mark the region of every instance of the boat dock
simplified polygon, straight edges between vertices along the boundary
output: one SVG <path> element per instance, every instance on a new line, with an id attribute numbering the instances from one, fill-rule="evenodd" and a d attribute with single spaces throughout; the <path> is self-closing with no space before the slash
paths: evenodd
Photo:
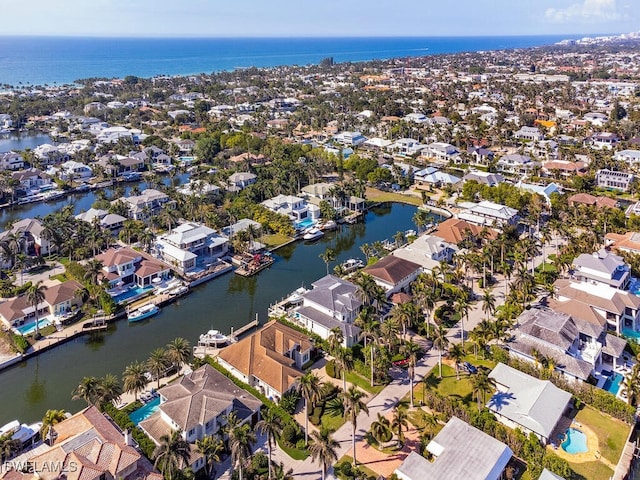
<path id="1" fill-rule="evenodd" d="M 255 319 L 247 324 L 235 330 L 231 327 L 231 332 L 229 336 L 229 341 L 233 343 L 237 342 L 238 338 L 249 332 L 253 329 L 257 329 L 259 326 L 259 321 L 257 315 Z M 209 346 L 193 346 L 193 355 L 199 358 L 203 358 L 208 355 L 213 357 L 217 356 L 220 350 L 225 347 L 220 348 Z"/>
<path id="2" fill-rule="evenodd" d="M 274 263 L 274 259 L 271 255 L 261 254 L 255 256 L 249 261 L 243 261 L 242 266 L 241 266 L 235 270 L 236 274 L 247 277 L 252 276 L 269 267 Z"/>

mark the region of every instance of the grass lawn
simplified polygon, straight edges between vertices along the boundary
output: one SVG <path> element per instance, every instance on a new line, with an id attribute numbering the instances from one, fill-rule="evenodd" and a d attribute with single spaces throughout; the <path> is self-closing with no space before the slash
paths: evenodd
<path id="1" fill-rule="evenodd" d="M 572 469 L 579 475 L 586 480 L 607 479 L 611 478 L 614 472 L 604 464 L 598 461 L 582 463 L 569 463 Z"/>
<path id="2" fill-rule="evenodd" d="M 64 282 L 68 280 L 68 279 L 64 273 L 59 273 L 61 274 L 56 274 L 51 276 L 50 278 L 53 279 L 61 281 L 59 282 Z"/>
<path id="3" fill-rule="evenodd" d="M 427 379 L 427 385 L 436 390 L 437 392 L 446 397 L 454 397 L 458 398 L 467 406 L 473 409 L 477 409 L 477 402 L 473 397 L 473 389 L 467 373 L 460 370 L 460 381 L 456 377 L 455 369 L 443 363 L 442 368 L 442 379 L 438 379 L 439 370 L 438 366 L 434 367 Z M 423 393 L 423 384 L 417 384 L 414 389 L 414 401 L 424 400 Z M 491 397 L 487 393 L 486 400 Z M 477 364 L 474 360 L 472 363 Z"/>
<path id="4" fill-rule="evenodd" d="M 331 429 L 329 430 L 335 431 L 342 426 L 345 422 L 344 417 L 339 415 L 335 416 L 327 413 L 324 413 L 321 418 L 321 425 L 326 428 Z"/>
<path id="5" fill-rule="evenodd" d="M 352 371 L 353 372 L 347 372 L 346 377 L 346 381 L 357 386 L 368 393 L 377 394 L 384 389 L 386 385 L 375 385 L 371 387 L 369 379 L 366 379 L 357 373 Z"/>
<path id="6" fill-rule="evenodd" d="M 473 353 L 473 348 L 471 347 L 471 352 L 465 356 L 463 361 L 468 362 L 477 367 L 479 366 L 483 366 L 492 370 L 496 366 L 496 362 L 490 359 L 484 358 L 484 360 L 480 351 L 477 356 Z"/>
<path id="7" fill-rule="evenodd" d="M 277 247 L 286 243 L 290 241 L 292 238 L 285 235 L 279 234 L 270 234 L 268 235 L 264 235 L 258 240 L 265 244 L 267 248 L 272 248 Z"/>
<path id="8" fill-rule="evenodd" d="M 368 201 L 375 202 L 395 202 L 409 204 L 417 206 L 421 206 L 423 203 L 420 196 L 406 195 L 394 192 L 386 192 L 368 187 L 365 194 Z"/>
<path id="9" fill-rule="evenodd" d="M 346 479 L 353 478 L 353 476 L 348 477 L 343 474 L 341 470 L 341 465 L 345 463 L 352 464 L 353 462 L 353 458 L 347 455 L 345 455 L 336 463 L 334 467 L 334 471 L 337 475 L 339 479 Z M 377 473 L 365 466 L 358 464 L 357 469 L 365 474 L 369 477 L 378 478 L 379 476 Z"/>
<path id="10" fill-rule="evenodd" d="M 278 447 L 294 460 L 305 460 L 311 454 L 306 450 L 299 450 L 294 448 L 290 448 L 286 447 L 278 440 Z"/>

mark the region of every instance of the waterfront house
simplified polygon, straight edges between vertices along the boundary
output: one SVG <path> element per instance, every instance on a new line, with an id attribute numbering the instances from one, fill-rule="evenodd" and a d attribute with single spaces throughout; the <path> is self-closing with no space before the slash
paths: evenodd
<path id="1" fill-rule="evenodd" d="M 113 421 L 104 416 L 95 406 L 90 406 L 51 427 L 53 440 L 52 445 L 44 444 L 21 455 L 20 459 L 35 467 L 37 472 L 30 471 L 25 473 L 14 470 L 3 471 L 0 475 L 3 480 L 32 480 L 36 477 L 40 480 L 163 480 L 163 476 L 155 470 L 151 463 L 138 450 L 129 432 L 122 432 Z"/>
<path id="2" fill-rule="evenodd" d="M 68 161 L 70 158 L 68 153 L 56 146 L 49 144 L 41 144 L 34 148 L 33 153 L 34 157 L 38 160 L 41 165 L 51 165 L 66 161 Z"/>
<path id="3" fill-rule="evenodd" d="M 228 415 L 234 412 L 241 424 L 247 423 L 252 427 L 258 420 L 262 402 L 250 393 L 239 387 L 224 375 L 207 364 L 186 374 L 158 391 L 160 403 L 156 411 L 138 425 L 158 446 L 162 442 L 161 437 L 179 429 L 183 439 L 190 444 L 191 456 L 189 465 L 195 473 L 205 466 L 205 459 L 197 450 L 195 442 L 209 436 L 226 439 L 228 435 L 224 431 Z"/>
<path id="4" fill-rule="evenodd" d="M 235 172 L 228 178 L 227 183 L 227 189 L 233 192 L 237 192 L 253 184 L 257 181 L 257 175 L 249 172 Z"/>
<path id="5" fill-rule="evenodd" d="M 618 252 L 626 252 L 634 254 L 640 254 L 640 233 L 636 232 L 627 232 L 624 234 L 610 232 L 605 235 L 605 244 L 607 248 L 610 248 Z"/>
<path id="6" fill-rule="evenodd" d="M 84 180 L 89 178 L 93 176 L 93 172 L 91 167 L 79 162 L 70 160 L 59 165 L 58 177 L 63 180 Z"/>
<path id="7" fill-rule="evenodd" d="M 19 170 L 24 168 L 24 160 L 21 154 L 12 151 L 6 152 L 0 152 L 0 170 L 13 170 L 11 171 Z"/>
<path id="8" fill-rule="evenodd" d="M 102 275 L 105 280 L 109 282 L 110 287 L 117 287 L 120 289 L 133 285 L 142 288 L 151 286 L 154 279 L 157 278 L 163 279 L 169 277 L 170 269 L 156 260 L 151 259 L 141 253 L 127 247 L 120 248 L 110 248 L 105 252 L 95 257 L 95 260 L 102 262 L 103 266 L 103 271 Z"/>
<path id="9" fill-rule="evenodd" d="M 218 196 L 220 192 L 220 187 L 202 180 L 191 180 L 175 190 L 182 195 L 211 199 Z"/>
<path id="10" fill-rule="evenodd" d="M 175 205 L 175 201 L 171 200 L 167 194 L 158 190 L 149 188 L 144 190 L 138 195 L 133 195 L 112 201 L 112 203 L 123 201 L 128 208 L 129 212 L 129 217 L 134 220 L 145 221 L 156 215 L 164 208 L 171 208 Z"/>
<path id="11" fill-rule="evenodd" d="M 540 166 L 540 163 L 533 161 L 530 156 L 513 153 L 502 156 L 496 163 L 496 167 L 499 171 L 512 174 L 519 175 L 527 174 L 535 168 Z"/>
<path id="12" fill-rule="evenodd" d="M 583 315 L 579 309 L 567 314 L 568 309 L 557 311 L 542 307 L 534 307 L 525 311 L 519 316 L 513 329 L 513 336 L 506 345 L 511 355 L 532 362 L 540 362 L 543 358 L 553 362 L 555 371 L 562 373 L 567 379 L 586 381 L 591 377 L 605 379 L 601 373 L 615 371 L 624 365 L 623 353 L 626 346 L 626 340 L 608 333 L 605 319 L 596 315 Z"/>
<path id="13" fill-rule="evenodd" d="M 262 202 L 261 205 L 274 212 L 286 215 L 294 221 L 300 221 L 309 218 L 313 220 L 318 219 L 320 215 L 319 208 L 314 205 L 310 205 L 302 198 L 291 195 L 282 195 L 282 194 Z"/>
<path id="14" fill-rule="evenodd" d="M 214 230 L 204 225 L 193 222 L 186 222 L 176 227 L 166 234 L 159 236 L 156 242 L 155 248 L 159 257 L 178 271 L 183 274 L 190 272 L 198 266 L 202 267 L 205 263 L 214 261 L 228 253 L 228 239 L 220 235 Z"/>
<path id="15" fill-rule="evenodd" d="M 175 143 L 177 146 L 181 155 L 190 155 L 195 147 L 196 143 L 194 140 L 188 139 L 180 139 L 182 140 L 177 140 Z"/>
<path id="16" fill-rule="evenodd" d="M 223 349 L 218 356 L 218 362 L 235 376 L 244 382 L 259 389 L 266 396 L 278 402 L 282 394 L 296 386 L 299 378 L 303 375 L 302 368 L 311 358 L 312 343 L 307 336 L 283 324 L 273 320 L 251 335 Z"/>
<path id="17" fill-rule="evenodd" d="M 24 191 L 27 195 L 38 191 L 44 187 L 46 188 L 51 186 L 51 177 L 47 174 L 36 168 L 32 168 L 26 170 L 16 171 L 11 174 L 11 179 L 15 182 L 19 183 L 19 188 Z"/>
<path id="18" fill-rule="evenodd" d="M 478 238 L 485 233 L 490 239 L 495 239 L 497 236 L 497 231 L 457 218 L 450 218 L 437 225 L 437 229 L 432 234 L 432 235 L 442 239 L 446 242 L 457 245 L 468 238 Z"/>
<path id="19" fill-rule="evenodd" d="M 470 181 L 475 181 L 480 184 L 489 186 L 490 187 L 496 186 L 503 182 L 504 182 L 504 178 L 501 174 L 481 171 L 476 170 L 472 170 L 461 179 L 465 182 Z"/>
<path id="20" fill-rule="evenodd" d="M 49 324 L 53 324 L 55 320 L 64 317 L 73 312 L 82 305 L 82 299 L 78 292 L 83 288 L 81 284 L 73 280 L 69 280 L 49 287 L 45 291 L 45 300 L 37 305 L 39 322 L 48 317 Z M 35 324 L 35 309 L 24 294 L 13 299 L 0 304 L 0 319 L 6 328 L 12 328 L 23 327 L 30 324 Z"/>
<path id="21" fill-rule="evenodd" d="M 359 341 L 360 329 L 353 324 L 363 305 L 359 295 L 359 290 L 357 286 L 348 281 L 332 275 L 328 275 L 312 283 L 312 289 L 302 295 L 302 305 L 294 309 L 291 314 L 295 322 L 324 339 L 328 339 L 333 328 L 340 328 L 344 337 L 343 345 L 348 348 L 352 346 Z"/>
<path id="22" fill-rule="evenodd" d="M 488 402 L 487 406 L 500 422 L 511 428 L 519 428 L 527 435 L 532 432 L 545 445 L 551 441 L 555 440 L 554 434 L 561 434 L 555 430 L 571 402 L 571 394 L 558 388 L 548 380 L 539 380 L 500 362 L 488 376 L 496 381 L 497 391 Z"/>
<path id="23" fill-rule="evenodd" d="M 495 155 L 493 151 L 490 150 L 483 147 L 476 146 L 472 146 L 467 148 L 467 154 L 471 159 L 471 163 L 475 165 L 489 165 L 489 163 L 493 161 Z"/>
<path id="24" fill-rule="evenodd" d="M 76 219 L 87 222 L 87 223 L 96 224 L 115 235 L 123 228 L 126 218 L 118 214 L 111 214 L 106 210 L 92 208 L 75 216 Z"/>
<path id="25" fill-rule="evenodd" d="M 422 269 L 420 265 L 396 256 L 390 255 L 384 257 L 374 264 L 370 265 L 363 269 L 363 272 L 371 276 L 377 284 L 383 288 L 388 299 L 393 294 L 401 291 L 407 292 L 410 283 L 417 278 Z"/>
<path id="26" fill-rule="evenodd" d="M 114 154 L 108 154 L 101 157 L 97 160 L 97 164 L 101 166 L 107 175 L 113 177 L 120 176 L 126 173 L 136 172 L 141 171 L 144 167 L 144 160 L 139 158 L 130 157 Z"/>
<path id="27" fill-rule="evenodd" d="M 503 473 L 513 454 L 510 448 L 505 444 L 458 418 L 453 416 L 431 441 L 427 444 L 426 449 L 433 458 L 429 460 L 415 452 L 411 452 L 397 468 L 394 473 L 401 480 L 432 480 L 453 479 L 476 480 L 498 480 L 503 478 Z"/>
<path id="28" fill-rule="evenodd" d="M 472 206 L 466 210 L 458 214 L 458 218 L 481 226 L 493 226 L 498 228 L 508 224 L 515 225 L 518 220 L 518 210 L 503 205 L 488 201 L 483 201 Z"/>
<path id="29" fill-rule="evenodd" d="M 455 244 L 451 244 L 434 235 L 421 235 L 412 242 L 393 251 L 392 255 L 420 265 L 424 272 L 432 272 L 434 268 L 443 262 L 450 263 L 458 248 Z"/>
<path id="30" fill-rule="evenodd" d="M 45 229 L 40 220 L 28 218 L 19 220 L 12 224 L 10 229 L 0 233 L 0 242 L 10 242 L 17 241 L 17 247 L 20 252 L 32 256 L 47 255 L 55 250 L 55 246 L 47 239 L 43 233 Z"/>
<path id="31" fill-rule="evenodd" d="M 600 188 L 612 189 L 624 192 L 628 191 L 634 178 L 634 174 L 630 173 L 605 169 L 599 169 L 596 173 L 596 185 Z"/>
<path id="32" fill-rule="evenodd" d="M 581 254 L 573 260 L 571 267 L 571 277 L 579 282 L 606 286 L 622 290 L 628 290 L 631 279 L 631 273 L 630 266 L 626 264 L 623 258 L 602 248 L 601 250 L 592 254 Z"/>
<path id="33" fill-rule="evenodd" d="M 459 183 L 461 179 L 454 175 L 443 172 L 433 167 L 427 167 L 414 173 L 414 179 L 417 185 L 433 185 L 437 187 Z"/>

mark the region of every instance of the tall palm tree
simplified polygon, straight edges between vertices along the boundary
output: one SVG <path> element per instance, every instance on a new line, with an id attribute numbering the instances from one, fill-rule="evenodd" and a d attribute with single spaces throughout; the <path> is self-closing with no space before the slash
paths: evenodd
<path id="1" fill-rule="evenodd" d="M 65 420 L 66 418 L 66 414 L 65 410 L 48 409 L 45 414 L 42 420 L 42 426 L 40 430 L 40 434 L 42 439 L 49 442 L 50 446 L 53 442 L 54 438 L 53 429 L 52 427 Z"/>
<path id="2" fill-rule="evenodd" d="M 113 402 L 118 402 L 123 392 L 122 388 L 118 379 L 114 374 L 107 374 L 99 380 L 100 386 L 100 396 L 98 406 L 102 407 L 105 404 Z"/>
<path id="3" fill-rule="evenodd" d="M 326 274 L 329 275 L 329 263 L 335 260 L 336 258 L 336 254 L 334 250 L 330 248 L 327 248 L 324 252 L 319 255 L 319 256 L 325 264 L 326 266 Z"/>
<path id="4" fill-rule="evenodd" d="M 406 408 L 396 405 L 393 410 L 392 428 L 394 429 L 398 439 L 399 444 L 404 441 L 404 431 L 408 429 L 408 416 Z"/>
<path id="5" fill-rule="evenodd" d="M 99 379 L 95 377 L 92 376 L 83 378 L 81 382 L 72 392 L 72 399 L 74 400 L 81 399 L 86 401 L 88 406 L 97 405 L 102 395 L 102 387 Z"/>
<path id="6" fill-rule="evenodd" d="M 357 465 L 356 452 L 356 440 L 357 418 L 360 412 L 364 412 L 368 415 L 369 411 L 367 406 L 362 399 L 366 395 L 361 391 L 356 386 L 352 385 L 347 391 L 343 391 L 335 398 L 327 403 L 325 407 L 330 414 L 335 416 L 342 415 L 344 419 L 350 421 L 352 425 L 352 438 L 353 458 L 354 466 Z"/>
<path id="7" fill-rule="evenodd" d="M 337 451 L 340 445 L 332 436 L 333 431 L 323 426 L 319 431 L 312 432 L 312 442 L 309 447 L 309 451 L 314 462 L 318 460 L 321 465 L 322 475 L 322 480 L 324 480 L 326 476 L 326 472 L 329 466 L 338 460 Z"/>
<path id="8" fill-rule="evenodd" d="M 168 480 L 172 479 L 173 475 L 183 468 L 188 464 L 190 457 L 190 446 L 188 442 L 182 438 L 182 430 L 173 430 L 170 434 L 166 434 L 160 437 L 160 443 L 156 448 L 153 453 L 154 466 L 156 466 Z"/>
<path id="9" fill-rule="evenodd" d="M 455 365 L 456 375 L 457 380 L 461 379 L 459 378 L 459 365 L 465 357 L 465 352 L 460 344 L 452 344 L 449 348 L 448 354 L 450 358 L 454 361 Z"/>
<path id="10" fill-rule="evenodd" d="M 11 435 L 6 435 L 1 437 L 0 438 L 0 462 L 4 463 L 5 461 L 10 459 L 22 449 L 22 442 L 18 439 L 13 439 Z"/>
<path id="11" fill-rule="evenodd" d="M 157 388 L 160 389 L 160 379 L 163 374 L 166 370 L 169 364 L 166 350 L 162 348 L 157 348 L 151 352 L 150 356 L 147 361 L 147 367 L 151 374 L 156 377 L 157 381 Z"/>
<path id="12" fill-rule="evenodd" d="M 35 283 L 31 285 L 28 289 L 26 293 L 26 298 L 29 304 L 34 308 L 35 322 L 36 329 L 35 330 L 35 334 L 36 338 L 40 338 L 38 313 L 38 307 L 45 299 L 45 293 L 48 288 L 46 285 L 43 285 L 43 281 L 40 280 Z"/>
<path id="13" fill-rule="evenodd" d="M 350 350 L 346 348 L 339 348 L 335 353 L 335 359 L 336 367 L 340 370 L 343 383 L 343 390 L 347 391 L 346 390 L 346 373 L 353 370 L 354 364 L 353 358 Z"/>
<path id="14" fill-rule="evenodd" d="M 196 452 L 204 457 L 205 461 L 205 473 L 207 478 L 211 478 L 215 472 L 214 464 L 221 461 L 221 455 L 225 449 L 223 439 L 209 435 L 197 440 L 196 441 Z"/>
<path id="15" fill-rule="evenodd" d="M 98 279 L 100 275 L 103 271 L 103 264 L 100 260 L 91 259 L 85 264 L 84 269 L 85 267 L 84 279 L 89 281 L 91 285 L 98 285 Z"/>
<path id="16" fill-rule="evenodd" d="M 422 352 L 422 348 L 416 343 L 412 340 L 410 340 L 403 345 L 402 350 L 403 354 L 406 355 L 408 362 L 408 373 L 410 381 L 410 403 L 412 409 L 414 406 L 414 384 L 415 368 L 418 358 Z"/>
<path id="17" fill-rule="evenodd" d="M 438 325 L 436 329 L 434 330 L 433 345 L 438 351 L 439 359 L 439 378 L 442 378 L 442 353 L 447 347 L 449 343 L 449 339 L 447 337 L 447 331 L 443 325 Z"/>
<path id="18" fill-rule="evenodd" d="M 132 392 L 136 401 L 138 400 L 138 394 L 145 390 L 148 381 L 146 375 L 146 367 L 144 363 L 135 361 L 126 367 L 123 373 L 123 388 L 125 392 Z"/>
<path id="19" fill-rule="evenodd" d="M 191 352 L 190 343 L 185 339 L 181 337 L 177 337 L 166 345 L 166 354 L 167 358 L 170 362 L 178 367 L 178 369 L 181 369 L 183 365 L 187 363 L 191 357 Z"/>
<path id="20" fill-rule="evenodd" d="M 321 381 L 317 374 L 311 371 L 308 371 L 300 377 L 297 388 L 304 400 L 305 418 L 305 444 L 308 443 L 308 412 L 309 404 L 315 404 L 320 395 L 322 390 Z"/>
<path id="21" fill-rule="evenodd" d="M 465 334 L 464 327 L 464 321 L 468 316 L 470 305 L 467 296 L 461 296 L 457 301 L 455 305 L 456 310 L 460 313 L 460 325 L 461 339 L 461 343 L 464 349 L 464 338 Z"/>
<path id="22" fill-rule="evenodd" d="M 262 412 L 262 418 L 256 425 L 256 429 L 261 433 L 267 436 L 268 458 L 269 459 L 268 476 L 269 480 L 272 478 L 272 444 L 275 445 L 277 438 L 281 435 L 283 427 L 281 417 L 272 409 L 267 407 Z"/>
<path id="23" fill-rule="evenodd" d="M 371 428 L 371 433 L 376 440 L 380 443 L 385 443 L 390 440 L 392 433 L 391 426 L 391 422 L 385 417 L 379 413 L 377 415 L 377 420 L 372 423 Z"/>
<path id="24" fill-rule="evenodd" d="M 623 392 L 627 399 L 628 404 L 631 405 L 634 403 L 637 403 L 638 398 L 640 398 L 640 369 L 639 364 L 635 364 L 631 372 L 627 375 L 625 377 L 622 383 Z"/>
<path id="25" fill-rule="evenodd" d="M 330 354 L 335 356 L 335 352 L 342 347 L 344 340 L 344 336 L 341 327 L 335 327 L 330 330 L 330 333 L 327 339 L 327 342 Z"/>
<path id="26" fill-rule="evenodd" d="M 252 448 L 256 441 L 256 436 L 249 425 L 245 423 L 246 424 L 239 425 L 229 430 L 229 446 L 231 453 L 231 461 L 233 468 L 239 472 L 239 479 L 243 480 L 243 470 L 246 463 L 252 453 Z"/>
<path id="27" fill-rule="evenodd" d="M 482 297 L 482 310 L 486 314 L 486 318 L 488 321 L 490 316 L 495 312 L 496 304 L 495 296 L 492 293 L 491 289 L 484 289 Z"/>
<path id="28" fill-rule="evenodd" d="M 486 403 L 486 394 L 492 392 L 495 388 L 496 384 L 495 380 L 489 377 L 487 370 L 481 367 L 476 374 L 471 376 L 470 381 L 471 379 L 472 390 L 473 396 L 478 400 L 478 409 L 482 410 L 482 404 Z"/>

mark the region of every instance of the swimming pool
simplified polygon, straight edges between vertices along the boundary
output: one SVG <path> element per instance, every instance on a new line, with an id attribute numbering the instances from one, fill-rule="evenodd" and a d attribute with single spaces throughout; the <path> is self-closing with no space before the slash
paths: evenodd
<path id="1" fill-rule="evenodd" d="M 609 376 L 605 382 L 602 388 L 603 389 L 615 395 L 617 395 L 624 377 L 620 373 L 615 373 Z"/>
<path id="2" fill-rule="evenodd" d="M 629 328 L 623 328 L 621 332 L 624 336 L 634 340 L 635 342 L 640 343 L 640 332 L 634 330 Z"/>
<path id="3" fill-rule="evenodd" d="M 126 291 L 114 297 L 113 298 L 115 302 L 119 304 L 130 299 L 140 296 L 153 289 L 154 287 L 151 285 L 144 287 L 137 287 Z"/>
<path id="4" fill-rule="evenodd" d="M 18 327 L 14 327 L 20 334 L 24 336 L 32 333 L 36 331 L 36 326 L 35 321 L 28 323 L 24 324 Z M 38 325 L 40 329 L 47 326 L 51 325 L 51 320 L 45 317 L 38 320 Z"/>
<path id="5" fill-rule="evenodd" d="M 310 218 L 305 218 L 305 219 L 298 221 L 295 222 L 295 227 L 301 229 L 305 229 L 315 225 L 316 221 Z"/>
<path id="6" fill-rule="evenodd" d="M 563 450 L 570 454 L 584 453 L 588 451 L 586 435 L 581 431 L 575 428 L 569 428 L 565 433 L 565 439 L 561 445 Z"/>
<path id="7" fill-rule="evenodd" d="M 141 422 L 151 416 L 158 408 L 160 404 L 160 397 L 156 397 L 151 401 L 138 409 L 132 412 L 129 416 L 130 420 L 137 426 Z"/>

